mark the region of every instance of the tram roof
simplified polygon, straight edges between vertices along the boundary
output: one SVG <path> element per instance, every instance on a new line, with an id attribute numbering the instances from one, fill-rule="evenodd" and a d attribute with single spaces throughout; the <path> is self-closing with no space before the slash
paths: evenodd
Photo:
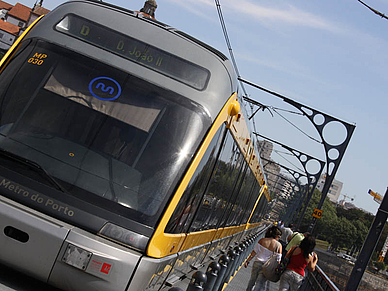
<path id="1" fill-rule="evenodd" d="M 61 4 L 40 21 L 27 37 L 45 39 L 49 41 L 72 49 L 82 54 L 88 54 L 101 61 L 134 74 L 174 91 L 195 101 L 206 108 L 210 117 L 214 120 L 222 107 L 233 93 L 237 91 L 237 79 L 231 63 L 222 53 L 187 34 L 158 21 L 131 10 L 94 0 L 75 0 Z M 109 50 L 105 50 L 91 44 L 56 31 L 55 27 L 65 16 L 75 14 L 85 19 L 89 19 L 112 30 L 139 40 L 191 63 L 204 68 L 210 72 L 210 78 L 205 88 L 201 89 L 191 88 L 184 84 L 134 62 L 130 60 L 124 60 L 121 56 L 112 54 Z M 98 7 L 108 9 L 101 13 Z"/>
<path id="2" fill-rule="evenodd" d="M 154 18 L 150 17 L 142 17 L 146 20 L 154 23 L 170 31 L 178 34 L 200 45 L 215 54 L 224 61 L 228 60 L 228 58 L 221 52 L 213 47 L 184 32 L 170 26 Z M 135 11 L 109 3 L 96 0 L 85 0 L 83 1 L 101 4 L 105 5 L 105 6 L 121 10 L 128 13 L 138 16 L 142 16 L 142 14 L 137 11 Z"/>

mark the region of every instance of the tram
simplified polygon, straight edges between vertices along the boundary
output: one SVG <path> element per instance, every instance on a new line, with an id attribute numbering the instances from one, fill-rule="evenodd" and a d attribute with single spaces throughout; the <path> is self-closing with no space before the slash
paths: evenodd
<path id="1" fill-rule="evenodd" d="M 241 104 L 237 81 L 230 62 L 222 53 L 190 36 L 141 13 L 98 1 L 82 0 L 64 3 L 31 25 L 5 55 L 0 64 L 0 263 L 8 266 L 63 290 L 166 290 L 180 282 L 198 268 L 217 258 L 229 247 L 262 229 L 270 198 L 262 168 Z"/>

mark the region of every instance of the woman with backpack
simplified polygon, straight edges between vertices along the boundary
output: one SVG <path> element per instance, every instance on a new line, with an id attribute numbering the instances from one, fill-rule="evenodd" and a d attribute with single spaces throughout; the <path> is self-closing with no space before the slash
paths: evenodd
<path id="1" fill-rule="evenodd" d="M 279 291 L 295 291 L 299 288 L 302 283 L 305 273 L 305 269 L 307 266 L 308 271 L 313 272 L 315 269 L 316 264 L 318 260 L 317 254 L 313 252 L 316 244 L 315 239 L 312 235 L 308 234 L 302 241 L 299 246 L 293 246 L 287 253 L 287 257 L 291 257 L 286 269 L 280 278 Z"/>
<path id="2" fill-rule="evenodd" d="M 271 226 L 267 231 L 264 238 L 260 239 L 248 258 L 245 263 L 245 267 L 247 267 L 250 261 L 255 258 L 254 265 L 253 263 L 251 275 L 246 291 L 252 291 L 253 286 L 255 286 L 254 291 L 264 290 L 264 284 L 267 280 L 264 276 L 262 272 L 262 267 L 264 263 L 268 261 L 274 252 L 278 257 L 278 262 L 280 262 L 282 254 L 282 246 L 278 241 L 282 233 L 280 229 L 275 226 Z"/>

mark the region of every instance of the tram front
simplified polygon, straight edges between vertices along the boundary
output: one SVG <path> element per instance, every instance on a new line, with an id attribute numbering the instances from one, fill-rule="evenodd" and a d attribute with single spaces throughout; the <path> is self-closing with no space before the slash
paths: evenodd
<path id="1" fill-rule="evenodd" d="M 220 96 L 231 96 L 231 89 L 223 91 L 211 84 L 209 67 L 212 63 L 219 78 L 231 81 L 220 63 L 204 56 L 199 64 L 193 60 L 199 57 L 203 50 L 192 46 L 188 41 L 167 31 L 161 24 L 138 18 L 136 13 L 96 2 L 78 1 L 63 4 L 37 23 L 13 49 L 8 58 L 2 62 L 0 81 L 0 227 L 4 230 L 0 238 L 0 262 L 46 282 L 67 290 L 125 290 L 138 262 L 145 253 L 147 244 L 168 201 L 210 126 L 218 108 L 226 102 Z M 184 55 L 177 56 L 174 51 Z"/>

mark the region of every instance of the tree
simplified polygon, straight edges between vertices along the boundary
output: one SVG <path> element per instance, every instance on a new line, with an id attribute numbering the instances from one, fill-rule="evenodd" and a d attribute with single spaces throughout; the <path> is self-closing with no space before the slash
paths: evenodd
<path id="1" fill-rule="evenodd" d="M 337 208 L 337 216 L 340 217 L 344 217 L 348 219 L 349 221 L 353 221 L 357 220 L 360 221 L 366 225 L 368 229 L 369 229 L 374 219 L 374 216 L 369 213 L 363 211 L 363 210 L 355 208 L 353 209 L 346 209 L 339 205 Z"/>
<path id="2" fill-rule="evenodd" d="M 329 198 L 326 198 L 323 205 L 322 209 L 323 213 L 322 218 L 318 220 L 314 229 L 314 235 L 325 236 L 327 226 L 331 221 L 336 219 L 337 217 L 335 208 L 330 201 Z M 318 205 L 321 198 L 322 194 L 318 189 L 315 189 L 313 193 L 312 197 L 306 209 L 305 215 L 301 222 L 300 229 L 302 231 L 306 231 L 313 219 L 312 215 L 314 210 Z M 303 210 L 304 206 L 303 204 L 302 208 Z"/>
<path id="3" fill-rule="evenodd" d="M 354 244 L 353 243 L 353 247 L 351 250 L 351 255 L 360 251 L 367 236 L 369 230 L 367 226 L 361 221 L 359 220 L 354 220 L 356 221 L 352 221 L 352 223 L 354 226 L 356 230 Z"/>
<path id="4" fill-rule="evenodd" d="M 329 199 L 326 198 L 322 208 L 323 212 L 322 218 L 317 220 L 313 235 L 329 242 L 333 251 L 339 248 L 346 248 L 352 256 L 360 251 L 374 219 L 374 216 L 359 209 L 344 209 L 342 206 L 331 203 Z M 300 229 L 302 232 L 307 230 L 312 220 L 312 213 L 317 206 L 321 198 L 321 192 L 316 189 L 313 194 L 308 206 L 307 206 L 305 215 L 301 222 Z M 380 251 L 383 246 L 385 239 L 388 235 L 388 225 L 386 225 L 375 250 Z M 388 255 L 385 260 L 388 264 Z"/>
<path id="5" fill-rule="evenodd" d="M 332 250 L 336 250 L 339 248 L 346 248 L 349 250 L 351 249 L 354 243 L 355 239 L 355 234 L 357 231 L 356 227 L 348 220 L 343 217 L 332 220 L 328 226 L 331 230 L 329 235 L 328 235 L 327 239 L 332 246 Z"/>

